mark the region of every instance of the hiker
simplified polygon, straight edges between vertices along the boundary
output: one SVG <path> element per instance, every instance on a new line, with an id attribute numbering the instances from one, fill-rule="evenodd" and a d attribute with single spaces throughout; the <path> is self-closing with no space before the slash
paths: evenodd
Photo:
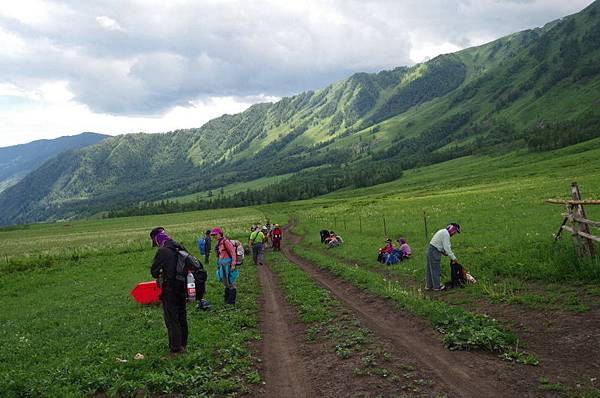
<path id="1" fill-rule="evenodd" d="M 209 264 L 209 260 L 211 248 L 211 243 L 212 243 L 210 235 L 211 230 L 206 230 L 205 233 L 204 237 L 199 238 L 197 242 L 198 244 L 199 251 L 201 255 L 204 255 L 205 263 L 205 264 Z"/>
<path id="2" fill-rule="evenodd" d="M 397 241 L 399 245 L 399 249 L 401 256 L 400 258 L 402 262 L 402 260 L 409 259 L 412 253 L 412 251 L 405 238 L 404 237 L 400 237 Z"/>
<path id="3" fill-rule="evenodd" d="M 249 237 L 249 246 L 252 251 L 253 261 L 255 266 L 259 265 L 263 265 L 264 259 L 264 247 L 263 245 L 265 237 L 263 232 L 257 227 L 254 231 L 252 231 Z"/>
<path id="4" fill-rule="evenodd" d="M 331 248 L 340 246 L 343 242 L 343 239 L 338 235 L 334 233 L 336 232 L 331 231 L 329 236 L 326 240 L 326 243 L 328 247 L 328 249 Z"/>
<path id="5" fill-rule="evenodd" d="M 321 243 L 325 243 L 325 241 L 329 235 L 329 231 L 325 229 L 324 229 L 320 231 L 320 233 Z"/>
<path id="6" fill-rule="evenodd" d="M 186 308 L 186 279 L 177 273 L 177 268 L 179 256 L 179 251 L 187 251 L 183 246 L 171 239 L 163 227 L 156 227 L 149 233 L 154 247 L 158 247 L 150 270 L 152 277 L 159 279 L 162 291 L 160 297 L 163 307 L 163 313 L 168 334 L 170 356 L 173 357 L 187 350 L 188 328 Z M 206 273 L 202 268 L 202 272 L 196 272 L 195 278 L 198 300 L 203 300 L 205 292 Z"/>
<path id="7" fill-rule="evenodd" d="M 449 256 L 452 264 L 458 263 L 457 259 L 451 249 L 450 238 L 460 232 L 460 225 L 455 223 L 450 223 L 447 227 L 436 232 L 431 239 L 427 252 L 426 259 L 427 263 L 426 268 L 427 277 L 426 278 L 426 289 L 429 290 L 439 291 L 445 289 L 445 285 L 440 283 L 441 271 L 440 264 L 442 255 Z"/>
<path id="8" fill-rule="evenodd" d="M 280 246 L 282 238 L 282 231 L 279 225 L 280 224 L 275 224 L 273 229 L 272 232 L 272 237 L 273 251 L 280 251 Z"/>
<path id="9" fill-rule="evenodd" d="M 385 242 L 385 246 L 379 249 L 378 252 L 378 262 L 382 263 L 386 263 L 387 260 L 389 256 L 392 252 L 394 248 L 393 247 L 392 240 L 388 238 Z"/>
<path id="10" fill-rule="evenodd" d="M 271 237 L 271 229 L 272 227 L 269 221 L 267 221 L 267 223 L 262 227 L 262 231 L 265 236 L 264 245 L 263 249 L 269 248 L 270 246 L 269 240 Z"/>
<path id="11" fill-rule="evenodd" d="M 211 234 L 217 241 L 215 248 L 217 259 L 217 278 L 224 284 L 224 303 L 234 305 L 236 300 L 237 292 L 237 288 L 235 282 L 238 276 L 238 271 L 236 267 L 237 260 L 236 255 L 236 251 L 232 243 L 225 237 L 220 227 L 216 227 L 212 229 Z"/>

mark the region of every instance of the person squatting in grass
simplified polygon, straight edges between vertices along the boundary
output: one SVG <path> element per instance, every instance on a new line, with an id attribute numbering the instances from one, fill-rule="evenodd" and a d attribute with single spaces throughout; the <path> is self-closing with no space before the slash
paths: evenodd
<path id="1" fill-rule="evenodd" d="M 445 286 L 440 283 L 441 271 L 441 256 L 444 255 L 449 256 L 452 264 L 459 263 L 451 248 L 450 238 L 460 232 L 460 225 L 455 223 L 451 223 L 444 229 L 438 230 L 433 236 L 428 247 L 426 257 L 426 289 L 435 291 L 444 290 Z"/>
<path id="2" fill-rule="evenodd" d="M 168 333 L 169 349 L 172 356 L 186 351 L 188 336 L 188 328 L 186 306 L 187 299 L 186 294 L 186 278 L 178 277 L 177 270 L 179 251 L 185 251 L 189 253 L 184 247 L 172 239 L 165 231 L 163 227 L 156 227 L 149 233 L 154 247 L 158 247 L 150 270 L 152 277 L 161 279 L 161 298 L 166 328 Z M 205 302 L 203 299 L 205 292 L 206 272 L 201 269 L 195 278 L 197 297 L 200 302 Z"/>
<path id="3" fill-rule="evenodd" d="M 238 276 L 238 271 L 236 267 L 236 251 L 233 245 L 229 239 L 225 238 L 221 228 L 217 227 L 212 229 L 211 234 L 217 241 L 215 248 L 217 259 L 217 277 L 224 285 L 224 303 L 234 305 L 236 301 L 237 293 L 236 281 Z"/>
<path id="4" fill-rule="evenodd" d="M 251 230 L 248 244 L 252 251 L 252 254 L 254 265 L 263 265 L 264 261 L 264 245 L 265 235 L 258 226 L 254 226 Z"/>

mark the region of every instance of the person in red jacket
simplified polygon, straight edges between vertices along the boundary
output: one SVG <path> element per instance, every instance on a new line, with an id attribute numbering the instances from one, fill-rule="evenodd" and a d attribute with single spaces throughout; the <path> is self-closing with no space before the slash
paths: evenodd
<path id="1" fill-rule="evenodd" d="M 273 251 L 280 251 L 280 246 L 282 238 L 282 231 L 279 225 L 280 224 L 275 224 L 275 228 L 271 231 L 271 235 L 273 247 Z"/>

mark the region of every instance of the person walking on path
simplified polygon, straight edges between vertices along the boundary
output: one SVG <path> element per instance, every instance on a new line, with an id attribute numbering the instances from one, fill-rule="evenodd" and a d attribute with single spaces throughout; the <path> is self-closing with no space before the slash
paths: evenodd
<path id="1" fill-rule="evenodd" d="M 427 249 L 426 262 L 427 262 L 426 269 L 426 289 L 431 290 L 438 291 L 446 289 L 444 285 L 440 283 L 441 271 L 441 256 L 445 255 L 450 257 L 452 264 L 454 264 L 458 262 L 456 257 L 452 251 L 451 247 L 450 238 L 460 232 L 460 225 L 455 223 L 450 223 L 445 229 L 441 229 L 434 234 Z"/>
<path id="2" fill-rule="evenodd" d="M 178 250 L 185 250 L 185 248 L 170 238 L 162 227 L 156 227 L 149 233 L 154 247 L 158 247 L 150 270 L 153 277 L 161 279 L 161 298 L 163 309 L 164 318 L 168 334 L 169 348 L 171 358 L 186 351 L 188 336 L 188 328 L 186 308 L 186 282 L 177 278 Z"/>
<path id="3" fill-rule="evenodd" d="M 224 303 L 234 305 L 236 301 L 237 293 L 237 287 L 235 283 L 238 276 L 238 271 L 236 267 L 236 251 L 229 239 L 225 238 L 220 227 L 216 227 L 211 230 L 211 235 L 217 239 L 216 247 L 217 265 L 217 277 L 224 285 Z"/>
<path id="4" fill-rule="evenodd" d="M 264 259 L 264 244 L 265 236 L 263 232 L 262 232 L 260 228 L 257 228 L 253 231 L 252 231 L 249 237 L 249 246 L 251 247 L 253 260 L 255 266 L 259 265 L 263 265 Z"/>

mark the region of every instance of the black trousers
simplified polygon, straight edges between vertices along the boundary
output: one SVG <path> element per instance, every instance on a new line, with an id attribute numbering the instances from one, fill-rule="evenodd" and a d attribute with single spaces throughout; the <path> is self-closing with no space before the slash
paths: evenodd
<path id="1" fill-rule="evenodd" d="M 162 292 L 162 298 L 164 317 L 165 323 L 167 328 L 169 344 L 169 348 L 171 352 L 176 352 L 181 351 L 183 347 L 187 346 L 188 332 L 188 328 L 186 308 L 186 297 L 183 283 L 182 286 L 174 288 L 172 287 L 165 287 Z"/>

